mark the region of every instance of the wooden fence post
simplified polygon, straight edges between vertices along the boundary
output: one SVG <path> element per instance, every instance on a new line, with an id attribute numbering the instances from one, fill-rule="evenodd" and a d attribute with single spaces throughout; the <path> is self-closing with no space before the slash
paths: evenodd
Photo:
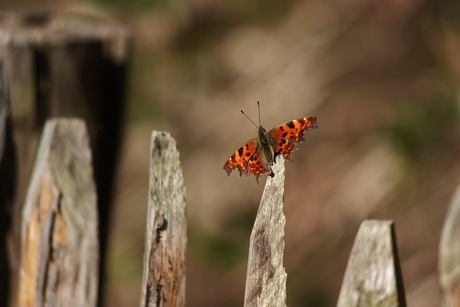
<path id="1" fill-rule="evenodd" d="M 449 307 L 460 306 L 460 243 L 459 239 L 460 235 L 460 185 L 455 192 L 446 216 L 440 240 L 439 255 L 439 270 L 441 294 L 441 304 L 445 307 Z"/>
<path id="2" fill-rule="evenodd" d="M 276 162 L 272 168 L 275 174 L 274 178 L 268 177 L 251 235 L 250 241 L 247 274 L 246 278 L 245 299 L 244 306 L 248 307 L 257 306 L 275 306 L 279 307 L 286 306 L 286 286 L 287 274 L 283 264 L 285 243 L 284 238 L 285 225 L 286 221 L 283 207 L 285 172 L 285 163 L 282 157 L 278 156 Z"/>
<path id="3" fill-rule="evenodd" d="M 5 82 L 3 66 L 0 61 L 0 277 L 0 306 L 7 306 L 9 301 L 11 271 L 8 261 L 7 237 L 11 221 L 11 213 L 13 202 L 15 186 L 15 164 L 12 163 L 14 154 L 14 148 L 11 137 L 11 124 L 10 111 L 8 103 L 8 95 Z"/>
<path id="4" fill-rule="evenodd" d="M 170 134 L 166 132 L 153 131 L 151 139 L 151 150 L 150 173 L 149 195 L 146 236 L 145 244 L 143 280 L 140 307 L 153 306 L 185 306 L 185 292 L 186 272 L 185 258 L 187 237 L 186 236 L 186 215 L 185 186 L 176 142 Z"/>
<path id="5" fill-rule="evenodd" d="M 406 306 L 404 289 L 398 255 L 394 226 L 393 221 L 387 221 L 365 220 L 361 224 L 352 249 L 345 274 L 337 305 L 339 307 L 377 306 L 402 307 Z"/>
<path id="6" fill-rule="evenodd" d="M 7 162 L 17 167 L 14 175 L 16 183 L 12 221 L 9 231 L 10 260 L 13 272 L 17 272 L 19 255 L 20 216 L 32 170 L 38 143 L 45 121 L 51 118 L 60 116 L 81 118 L 85 120 L 90 138 L 98 196 L 98 207 L 100 214 L 99 235 L 101 247 L 101 259 L 103 263 L 108 232 L 109 220 L 111 216 L 110 202 L 123 121 L 126 72 L 129 66 L 131 39 L 130 35 L 124 28 L 110 20 L 84 14 L 31 12 L 17 13 L 6 12 L 0 14 L 0 55 L 8 96 L 11 118 L 13 129 L 12 133 L 15 155 Z M 14 280 L 10 283 L 15 286 Z"/>
<path id="7" fill-rule="evenodd" d="M 98 253 L 96 189 L 94 182 L 87 130 L 84 122 L 76 119 L 57 119 L 47 121 L 44 131 L 22 214 L 21 241 L 21 255 L 19 281 L 18 306 L 95 306 L 97 302 L 98 272 Z"/>

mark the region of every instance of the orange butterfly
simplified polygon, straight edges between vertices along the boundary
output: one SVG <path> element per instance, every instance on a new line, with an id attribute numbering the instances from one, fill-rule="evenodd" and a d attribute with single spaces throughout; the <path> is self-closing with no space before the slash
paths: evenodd
<path id="1" fill-rule="evenodd" d="M 272 177 L 274 176 L 271 166 L 274 162 L 277 155 L 282 154 L 285 159 L 292 161 L 290 154 L 297 149 L 297 145 L 305 141 L 302 134 L 307 130 L 313 128 L 317 128 L 317 118 L 311 116 L 302 118 L 288 122 L 274 128 L 267 132 L 260 124 L 260 105 L 258 100 L 259 115 L 258 137 L 250 140 L 230 157 L 224 165 L 223 168 L 229 176 L 233 169 L 237 168 L 241 176 L 242 174 L 251 175 L 255 175 L 257 183 L 260 175 L 267 173 Z M 239 110 L 246 116 L 245 112 Z M 258 126 L 253 122 L 254 125 Z"/>

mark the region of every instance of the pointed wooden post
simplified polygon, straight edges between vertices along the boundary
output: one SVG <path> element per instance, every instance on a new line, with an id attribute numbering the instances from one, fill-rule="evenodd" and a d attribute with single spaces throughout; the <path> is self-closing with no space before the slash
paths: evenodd
<path id="1" fill-rule="evenodd" d="M 285 163 L 282 157 L 278 156 L 276 162 L 272 167 L 275 174 L 273 178 L 268 177 L 251 235 L 250 242 L 244 306 L 248 307 L 257 306 L 286 306 L 286 288 L 287 274 L 283 265 L 285 243 L 284 238 L 286 221 L 283 207 L 285 172 Z"/>
<path id="2" fill-rule="evenodd" d="M 393 221 L 387 221 L 365 220 L 361 225 L 357 235 L 349 258 L 348 263 L 339 297 L 337 306 L 342 307 L 375 306 L 406 307 L 404 290 L 401 271 L 399 262 Z"/>
<path id="3" fill-rule="evenodd" d="M 442 306 L 449 307 L 460 306 L 460 224 L 460 185 L 454 194 L 446 216 L 440 241 L 439 260 L 439 270 Z"/>
<path id="4" fill-rule="evenodd" d="M 21 259 L 20 264 L 18 306 L 95 306 L 97 302 L 99 253 L 97 232 L 98 227 L 96 195 L 87 130 L 84 122 L 76 119 L 54 119 L 46 123 L 22 215 L 21 244 Z"/>
<path id="5" fill-rule="evenodd" d="M 114 176 L 121 138 L 127 73 L 129 67 L 131 39 L 130 34 L 122 27 L 111 20 L 85 14 L 65 12 L 0 12 L 0 61 L 8 96 L 12 127 L 12 136 L 15 149 L 15 156 L 7 162 L 15 166 L 14 178 L 9 179 L 15 186 L 11 222 L 9 226 L 9 259 L 13 277 L 9 283 L 16 293 L 19 254 L 20 218 L 41 134 L 46 120 L 55 117 L 77 117 L 85 120 L 90 138 L 98 196 L 97 200 L 100 217 L 98 236 L 101 247 L 101 261 L 103 265 L 111 212 L 111 200 Z"/>
<path id="6" fill-rule="evenodd" d="M 176 142 L 170 133 L 165 132 L 153 131 L 151 141 L 150 182 L 145 247 L 143 280 L 140 307 L 153 306 L 176 306 L 180 307 L 185 305 L 185 286 L 186 278 L 185 274 L 186 268 L 185 264 L 186 242 L 186 215 L 185 186 Z"/>

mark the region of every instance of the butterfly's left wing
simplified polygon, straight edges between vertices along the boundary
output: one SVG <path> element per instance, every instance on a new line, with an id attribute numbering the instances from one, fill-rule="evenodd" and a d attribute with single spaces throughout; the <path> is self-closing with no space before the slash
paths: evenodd
<path id="1" fill-rule="evenodd" d="M 241 177 L 242 174 L 246 174 L 249 160 L 257 151 L 257 139 L 253 139 L 249 141 L 232 155 L 226 162 L 223 168 L 229 176 L 233 169 L 237 168 Z"/>
<path id="2" fill-rule="evenodd" d="M 230 175 L 231 171 L 236 168 L 239 172 L 240 176 L 243 174 L 256 176 L 256 180 L 258 183 L 258 178 L 260 175 L 270 171 L 271 173 L 271 168 L 267 167 L 259 152 L 257 139 L 253 139 L 249 141 L 229 158 L 224 165 L 223 169 Z"/>
<path id="3" fill-rule="evenodd" d="M 268 132 L 269 138 L 274 141 L 274 148 L 276 153 L 281 153 L 286 160 L 291 160 L 290 156 L 291 152 L 297 149 L 297 144 L 304 142 L 303 134 L 307 129 L 317 128 L 317 118 L 310 116 L 288 122 L 274 128 Z"/>

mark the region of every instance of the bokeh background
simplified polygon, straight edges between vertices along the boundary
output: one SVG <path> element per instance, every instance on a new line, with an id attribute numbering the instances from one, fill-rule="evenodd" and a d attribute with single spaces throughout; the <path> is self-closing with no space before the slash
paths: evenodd
<path id="1" fill-rule="evenodd" d="M 266 129 L 290 120 L 310 115 L 318 116 L 319 129 L 306 132 L 306 141 L 292 156 L 295 163 L 286 165 L 285 213 L 287 218 L 285 264 L 288 275 L 288 306 L 335 306 L 355 234 L 363 219 L 392 219 L 395 223 L 408 306 L 439 306 L 439 286 L 437 272 L 439 238 L 450 199 L 460 179 L 460 2 L 419 0 L 283 0 L 257 1 L 191 0 L 173 0 L 13 1 L 0 0 L 0 10 L 52 10 L 78 11 L 103 16 L 119 22 L 131 31 L 134 41 L 123 148 L 117 178 L 113 218 L 107 265 L 106 306 L 137 306 L 140 296 L 147 201 L 150 132 L 154 129 L 171 131 L 178 143 L 186 182 L 188 211 L 187 306 L 242 306 L 249 238 L 266 178 L 257 184 L 253 177 L 227 176 L 221 167 L 231 154 L 257 133 L 256 128 L 238 112 L 242 108 L 253 120 L 258 121 L 256 100 L 260 100 L 262 123 Z"/>

